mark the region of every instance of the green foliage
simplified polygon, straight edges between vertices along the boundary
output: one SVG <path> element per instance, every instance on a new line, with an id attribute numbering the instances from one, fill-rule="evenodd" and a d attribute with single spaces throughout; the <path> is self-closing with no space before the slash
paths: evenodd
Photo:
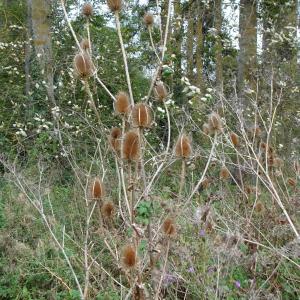
<path id="1" fill-rule="evenodd" d="M 141 201 L 138 206 L 136 210 L 137 210 L 137 214 L 136 218 L 138 222 L 143 224 L 146 225 L 149 223 L 149 220 L 152 214 L 153 210 L 153 206 L 152 202 L 148 201 Z"/>

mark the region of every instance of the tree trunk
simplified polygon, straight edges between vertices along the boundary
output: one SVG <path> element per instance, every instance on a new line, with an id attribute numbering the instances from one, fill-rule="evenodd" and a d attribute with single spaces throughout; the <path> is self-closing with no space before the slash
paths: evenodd
<path id="1" fill-rule="evenodd" d="M 203 41 L 203 4 L 199 1 L 197 4 L 196 10 L 197 14 L 196 27 L 196 39 L 197 43 L 196 50 L 196 69 L 197 67 L 196 74 L 196 83 L 199 88 L 200 88 L 201 92 L 202 93 L 204 89 L 203 70 L 203 46 L 204 48 Z"/>
<path id="2" fill-rule="evenodd" d="M 25 81 L 26 79 L 25 88 L 25 94 L 27 98 L 30 96 L 31 80 L 30 73 L 30 69 L 31 49 L 31 41 L 32 31 L 32 27 L 31 18 L 32 20 L 31 11 L 31 0 L 27 0 L 27 39 L 25 47 L 25 63 L 24 67 L 25 71 Z"/>
<path id="3" fill-rule="evenodd" d="M 239 32 L 240 36 L 239 41 L 239 45 L 240 49 L 238 59 L 238 66 L 237 89 L 238 95 L 242 103 L 242 106 L 245 108 L 248 104 L 246 100 L 245 93 L 246 89 L 250 94 L 252 89 L 252 91 L 256 91 L 256 80 L 257 58 L 257 4 L 256 0 L 240 0 Z"/>
<path id="4" fill-rule="evenodd" d="M 223 92 L 223 72 L 222 51 L 222 39 L 221 35 L 222 25 L 222 0 L 216 0 L 215 3 L 215 10 L 214 8 L 215 14 L 215 27 L 217 32 L 215 48 L 215 55 L 216 75 L 216 86 L 218 91 L 222 96 Z"/>
<path id="5" fill-rule="evenodd" d="M 187 36 L 186 54 L 187 60 L 187 76 L 192 83 L 194 80 L 194 70 L 193 72 L 194 66 L 194 39 L 194 9 L 193 0 L 190 0 L 189 3 L 188 17 Z"/>
<path id="6" fill-rule="evenodd" d="M 175 60 L 174 69 L 175 73 L 174 80 L 176 81 L 181 78 L 181 70 L 182 56 L 181 52 L 182 44 L 182 32 L 183 28 L 182 15 L 182 9 L 181 5 L 180 0 L 174 0 L 174 7 L 173 28 L 173 40 L 172 38 L 173 46 L 173 52 L 176 56 Z"/>
<path id="7" fill-rule="evenodd" d="M 41 70 L 42 74 L 44 75 L 46 83 L 46 87 L 48 98 L 52 103 L 54 105 L 56 105 L 54 96 L 53 77 L 53 68 L 52 49 L 50 29 L 50 18 L 51 8 L 49 2 L 46 0 L 32 0 L 28 2 L 31 3 L 32 24 L 33 34 L 33 41 L 37 57 Z"/>

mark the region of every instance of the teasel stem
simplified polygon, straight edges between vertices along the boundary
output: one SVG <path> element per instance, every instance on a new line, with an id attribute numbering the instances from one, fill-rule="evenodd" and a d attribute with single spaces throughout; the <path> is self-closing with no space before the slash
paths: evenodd
<path id="1" fill-rule="evenodd" d="M 169 111 L 167 106 L 166 101 L 162 102 L 164 103 L 164 107 L 166 112 L 167 117 L 168 129 L 168 137 L 166 151 L 166 157 L 168 153 L 170 148 L 171 132 L 171 127 L 170 116 Z"/>
<path id="2" fill-rule="evenodd" d="M 128 162 L 128 188 L 130 189 L 129 194 L 130 213 L 130 215 L 131 224 L 133 224 L 134 220 L 133 212 L 134 210 L 133 202 L 134 200 L 134 188 L 132 172 L 132 165 L 130 159 Z"/>
<path id="3" fill-rule="evenodd" d="M 124 144 L 125 126 L 125 118 L 126 117 L 122 116 L 122 129 L 121 146 L 120 162 L 121 170 L 121 181 L 123 189 L 123 190 L 126 206 L 131 220 L 131 213 L 130 204 L 128 198 L 127 190 L 125 181 L 124 170 L 123 152 Z"/>
<path id="4" fill-rule="evenodd" d="M 153 41 L 152 30 L 152 26 L 148 26 L 148 30 L 150 39 L 151 45 L 155 54 L 157 58 L 159 63 L 161 64 L 162 63 L 160 58 L 157 52 Z"/>
<path id="5" fill-rule="evenodd" d="M 86 299 L 88 298 L 88 294 L 90 283 L 90 275 L 89 256 L 89 247 L 88 243 L 89 237 L 89 229 L 90 221 L 94 211 L 96 204 L 95 202 L 90 213 L 88 209 L 87 208 L 86 225 L 86 230 L 84 244 L 84 255 L 85 275 L 85 281 L 83 294 L 83 298 Z"/>
<path id="6" fill-rule="evenodd" d="M 162 26 L 161 17 L 160 19 L 159 25 L 160 33 L 160 38 L 162 43 L 163 39 L 163 35 L 162 37 L 163 33 L 162 30 Z M 156 0 L 156 5 L 157 13 L 159 13 L 159 2 L 160 1 Z"/>
<path id="7" fill-rule="evenodd" d="M 170 238 L 168 238 L 167 243 L 166 253 L 165 258 L 164 266 L 163 267 L 162 272 L 159 283 L 156 293 L 155 298 L 155 300 L 159 300 L 159 294 L 161 287 L 164 276 L 166 271 L 166 267 L 168 259 L 170 246 Z"/>
<path id="8" fill-rule="evenodd" d="M 238 170 L 239 174 L 240 182 L 242 190 L 244 191 L 244 186 L 242 174 L 241 169 L 240 161 L 238 153 L 236 153 L 237 162 L 238 166 Z M 244 203 L 244 199 L 245 195 L 246 194 L 242 193 L 242 198 Z"/>
<path id="9" fill-rule="evenodd" d="M 101 209 L 102 205 L 102 201 L 100 198 L 98 201 L 97 199 L 97 204 L 99 216 L 99 220 L 100 228 L 103 228 L 103 218 Z"/>
<path id="10" fill-rule="evenodd" d="M 171 11 L 172 0 L 169 0 L 168 3 L 168 9 L 166 25 L 164 39 L 163 47 L 162 52 L 162 56 L 161 61 L 163 62 L 166 49 L 166 47 L 169 31 L 169 25 L 170 21 Z"/>
<path id="11" fill-rule="evenodd" d="M 91 40 L 90 35 L 90 24 L 89 19 L 87 19 L 86 28 L 87 26 L 87 31 L 89 46 L 89 53 L 91 57 L 92 55 Z"/>
<path id="12" fill-rule="evenodd" d="M 92 92 L 91 94 L 90 87 L 88 81 L 89 80 L 84 80 L 84 83 L 85 89 L 89 98 L 89 102 L 88 100 L 89 105 L 93 110 L 97 118 L 99 124 L 102 124 L 101 121 L 99 113 L 97 110 L 93 97 Z"/>
<path id="13" fill-rule="evenodd" d="M 185 183 L 186 169 L 186 161 L 184 157 L 182 160 L 181 172 L 180 185 L 179 189 L 179 193 L 178 197 L 180 201 L 181 198 L 183 189 Z"/>
<path id="14" fill-rule="evenodd" d="M 139 130 L 140 141 L 140 145 L 142 150 L 141 153 L 141 157 L 140 161 L 141 165 L 141 176 L 143 181 L 144 187 L 144 191 L 145 191 L 147 187 L 145 170 L 144 163 L 144 151 L 143 134 L 143 130 L 141 127 Z M 151 270 L 153 269 L 154 265 L 154 258 L 152 248 L 152 235 L 151 220 L 151 216 L 150 214 L 147 227 L 148 241 L 148 250 L 150 262 L 150 266 Z M 146 200 L 151 202 L 152 203 L 151 199 L 148 199 L 148 194 L 145 194 L 145 198 Z"/>
<path id="15" fill-rule="evenodd" d="M 140 141 L 139 142 L 141 149 L 140 163 L 141 169 L 141 177 L 143 182 L 144 190 L 146 187 L 146 177 L 144 163 L 144 150 L 145 145 L 144 144 L 144 140 L 143 129 L 141 128 L 139 128 L 139 137 Z"/>
<path id="16" fill-rule="evenodd" d="M 130 98 L 132 106 L 134 105 L 134 102 L 132 90 L 130 78 L 128 67 L 127 58 L 125 49 L 122 36 L 120 22 L 119 16 L 119 12 L 117 10 L 115 13 L 115 18 L 117 30 L 119 38 L 119 40 L 123 57 L 124 64 L 126 76 L 129 93 Z"/>
<path id="17" fill-rule="evenodd" d="M 205 177 L 211 161 L 214 153 L 215 147 L 217 143 L 217 133 L 215 133 L 211 149 L 210 154 L 208 158 L 207 162 L 201 177 L 197 184 L 196 185 L 189 197 L 185 203 L 184 207 L 189 204 L 191 200 L 195 194 L 198 190 Z"/>

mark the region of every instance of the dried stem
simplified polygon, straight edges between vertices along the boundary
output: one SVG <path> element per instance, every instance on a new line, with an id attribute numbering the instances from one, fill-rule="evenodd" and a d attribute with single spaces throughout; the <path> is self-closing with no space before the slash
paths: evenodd
<path id="1" fill-rule="evenodd" d="M 117 10 L 115 13 L 115 18 L 118 35 L 122 53 L 123 57 L 124 65 L 125 69 L 126 77 L 129 93 L 130 98 L 132 106 L 134 105 L 134 102 L 132 90 L 131 83 L 128 66 L 127 59 L 127 57 L 124 45 L 121 31 L 121 27 L 119 17 L 119 13 Z"/>

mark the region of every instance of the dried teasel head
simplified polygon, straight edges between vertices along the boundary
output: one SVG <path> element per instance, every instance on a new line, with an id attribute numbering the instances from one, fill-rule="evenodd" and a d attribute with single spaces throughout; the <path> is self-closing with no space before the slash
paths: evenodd
<path id="1" fill-rule="evenodd" d="M 128 113 L 129 113 L 130 109 L 130 102 L 128 94 L 125 92 L 120 91 L 116 96 L 116 100 L 114 104 L 115 112 L 118 114 L 124 115 Z"/>
<path id="2" fill-rule="evenodd" d="M 230 178 L 230 173 L 228 169 L 224 166 L 222 166 L 220 170 L 220 171 L 219 175 L 220 179 L 226 180 Z"/>
<path id="3" fill-rule="evenodd" d="M 169 218 L 167 218 L 163 223 L 162 227 L 164 234 L 166 234 L 168 236 L 174 236 L 176 232 L 176 229 L 175 224 L 173 219 Z"/>
<path id="4" fill-rule="evenodd" d="M 122 6 L 122 0 L 107 0 L 107 4 L 109 8 L 112 12 L 119 12 L 121 10 Z"/>
<path id="5" fill-rule="evenodd" d="M 162 81 L 158 81 L 156 84 L 155 88 L 154 89 L 155 96 L 158 100 L 162 101 L 166 100 L 167 96 L 168 96 L 168 92 L 167 89 Z"/>
<path id="6" fill-rule="evenodd" d="M 93 181 L 91 189 L 91 194 L 92 198 L 96 200 L 100 199 L 104 197 L 104 186 L 100 178 L 96 177 Z"/>
<path id="7" fill-rule="evenodd" d="M 80 44 L 81 48 L 85 51 L 86 51 L 90 50 L 91 46 L 89 40 L 87 39 L 83 39 Z"/>
<path id="8" fill-rule="evenodd" d="M 151 110 L 149 106 L 143 103 L 139 103 L 135 105 L 132 110 L 132 115 L 133 125 L 134 127 L 147 128 L 151 127 L 152 119 L 152 115 Z"/>
<path id="9" fill-rule="evenodd" d="M 91 4 L 92 3 L 85 3 L 82 8 L 82 13 L 85 17 L 90 18 L 92 16 L 93 12 L 93 8 Z"/>
<path id="10" fill-rule="evenodd" d="M 294 187 L 292 188 L 296 187 L 297 182 L 296 181 L 294 178 L 288 178 L 287 180 L 287 184 L 292 187 Z"/>
<path id="11" fill-rule="evenodd" d="M 210 114 L 208 120 L 209 129 L 210 133 L 214 133 L 212 134 L 218 133 L 222 131 L 223 123 L 219 115 L 215 112 L 214 112 Z"/>
<path id="12" fill-rule="evenodd" d="M 122 262 L 125 268 L 130 269 L 134 268 L 136 266 L 137 262 L 137 257 L 135 247 L 131 245 L 126 245 L 123 250 L 122 255 Z"/>
<path id="13" fill-rule="evenodd" d="M 261 142 L 260 144 L 260 148 L 263 152 L 264 151 L 267 149 L 267 144 L 265 142 Z"/>
<path id="14" fill-rule="evenodd" d="M 144 22 L 146 26 L 152 26 L 154 22 L 154 18 L 152 14 L 150 13 L 146 13 L 144 16 Z"/>
<path id="15" fill-rule="evenodd" d="M 254 125 L 249 128 L 249 132 L 251 137 L 259 138 L 261 136 L 262 132 L 261 128 L 257 125 Z"/>
<path id="16" fill-rule="evenodd" d="M 293 166 L 295 173 L 300 175 L 300 163 L 298 161 L 294 161 L 293 164 Z"/>
<path id="17" fill-rule="evenodd" d="M 107 219 L 111 219 L 113 217 L 115 209 L 114 203 L 110 201 L 105 202 L 102 206 L 101 209 L 101 210 L 103 217 Z"/>
<path id="18" fill-rule="evenodd" d="M 190 138 L 184 134 L 180 135 L 176 143 L 175 148 L 175 153 L 177 157 L 186 158 L 188 158 L 191 154 L 192 150 Z"/>
<path id="19" fill-rule="evenodd" d="M 254 208 L 257 213 L 263 213 L 265 209 L 265 208 L 262 202 L 258 201 L 255 206 Z"/>
<path id="20" fill-rule="evenodd" d="M 282 168 L 284 166 L 284 162 L 281 158 L 277 157 L 275 157 L 273 163 L 274 167 L 278 168 Z"/>
<path id="21" fill-rule="evenodd" d="M 123 143 L 123 149 L 122 158 L 126 160 L 133 161 L 138 160 L 140 156 L 140 148 L 139 135 L 133 131 L 130 131 L 125 134 L 125 135 Z"/>
<path id="22" fill-rule="evenodd" d="M 203 131 L 205 135 L 209 135 L 210 133 L 210 128 L 208 124 L 209 123 L 204 123 L 202 127 L 202 131 Z"/>
<path id="23" fill-rule="evenodd" d="M 92 61 L 89 54 L 87 53 L 79 53 L 75 55 L 74 60 L 74 67 L 77 74 L 77 75 L 83 79 L 90 77 L 93 73 L 93 66 Z"/>
<path id="24" fill-rule="evenodd" d="M 232 132 L 230 134 L 230 139 L 235 148 L 239 147 L 240 144 L 239 137 L 236 133 Z"/>
<path id="25" fill-rule="evenodd" d="M 120 128 L 116 127 L 113 127 L 110 132 L 110 134 L 111 138 L 116 139 L 120 138 L 122 133 Z"/>
<path id="26" fill-rule="evenodd" d="M 111 129 L 109 139 L 110 144 L 113 149 L 118 152 L 119 150 L 120 152 L 121 141 L 120 139 L 122 134 L 121 129 L 117 127 L 115 127 Z"/>
<path id="27" fill-rule="evenodd" d="M 245 193 L 249 195 L 254 193 L 255 192 L 255 188 L 251 186 L 248 185 L 244 187 L 244 189 Z"/>
<path id="28" fill-rule="evenodd" d="M 209 186 L 211 182 L 211 180 L 209 178 L 205 177 L 202 182 L 201 185 L 201 186 L 203 189 L 207 189 Z"/>

